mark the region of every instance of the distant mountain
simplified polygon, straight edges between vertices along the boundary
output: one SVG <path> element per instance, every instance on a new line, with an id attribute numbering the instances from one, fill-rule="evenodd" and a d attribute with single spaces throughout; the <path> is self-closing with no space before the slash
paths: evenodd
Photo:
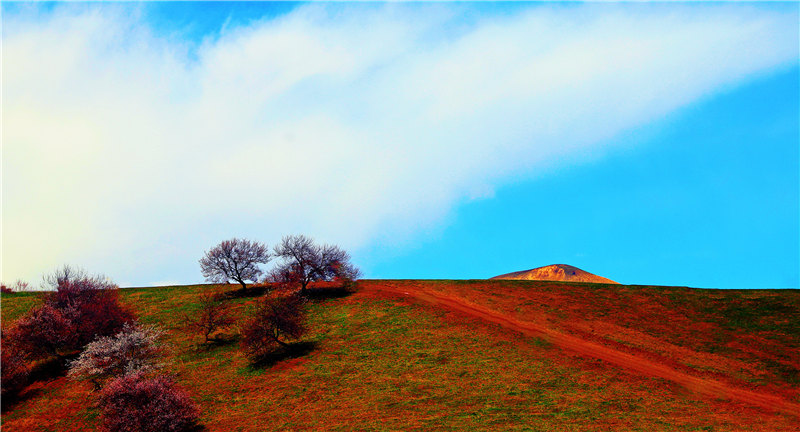
<path id="1" fill-rule="evenodd" d="M 618 282 L 590 273 L 573 266 L 562 264 L 554 264 L 529 270 L 514 272 L 493 277 L 489 279 L 524 280 L 540 280 L 599 283 L 614 284 L 618 284 Z"/>

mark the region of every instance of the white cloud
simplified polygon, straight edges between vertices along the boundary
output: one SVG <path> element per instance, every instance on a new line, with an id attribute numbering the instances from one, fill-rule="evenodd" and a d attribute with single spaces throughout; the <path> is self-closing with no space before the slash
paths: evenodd
<path id="1" fill-rule="evenodd" d="M 622 8 L 617 6 L 537 7 L 504 15 L 479 16 L 479 7 L 435 6 L 310 5 L 275 19 L 227 29 L 199 44 L 156 35 L 138 13 L 128 16 L 126 6 L 56 7 L 53 11 L 5 13 L 3 25 L 3 279 L 32 278 L 64 262 L 76 263 L 137 284 L 160 278 L 188 282 L 201 278 L 195 261 L 212 242 L 236 235 L 274 242 L 283 233 L 302 232 L 355 249 L 382 241 L 400 242 L 439 220 L 462 200 L 493 196 L 494 187 L 571 161 L 594 157 L 617 133 L 651 122 L 696 101 L 797 61 L 796 14 L 736 5 Z"/>

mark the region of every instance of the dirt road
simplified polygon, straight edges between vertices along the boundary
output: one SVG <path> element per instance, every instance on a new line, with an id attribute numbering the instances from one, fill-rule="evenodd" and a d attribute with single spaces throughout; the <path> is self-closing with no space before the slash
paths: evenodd
<path id="1" fill-rule="evenodd" d="M 510 318 L 501 313 L 478 305 L 470 304 L 461 299 L 425 290 L 388 286 L 372 286 L 367 289 L 413 298 L 425 303 L 441 306 L 486 321 L 491 322 L 526 335 L 541 337 L 555 345 L 572 352 L 602 360 L 638 374 L 666 379 L 704 396 L 731 400 L 800 417 L 800 405 L 774 395 L 760 393 L 736 387 L 716 380 L 693 376 L 659 363 L 592 342 L 543 326 Z"/>

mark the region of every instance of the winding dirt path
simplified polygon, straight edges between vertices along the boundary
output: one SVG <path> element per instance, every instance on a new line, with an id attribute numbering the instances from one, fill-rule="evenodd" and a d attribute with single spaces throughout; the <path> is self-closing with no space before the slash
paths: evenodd
<path id="1" fill-rule="evenodd" d="M 579 354 L 599 359 L 639 374 L 666 379 L 679 384 L 692 391 L 708 397 L 727 399 L 767 409 L 800 417 L 800 404 L 796 404 L 774 395 L 760 393 L 731 386 L 719 381 L 690 375 L 662 364 L 573 336 L 536 324 L 510 318 L 496 311 L 480 306 L 468 303 L 461 299 L 412 288 L 370 285 L 367 289 L 403 296 L 411 297 L 425 303 L 437 305 L 484 320 L 527 335 L 541 337 L 559 347 Z"/>

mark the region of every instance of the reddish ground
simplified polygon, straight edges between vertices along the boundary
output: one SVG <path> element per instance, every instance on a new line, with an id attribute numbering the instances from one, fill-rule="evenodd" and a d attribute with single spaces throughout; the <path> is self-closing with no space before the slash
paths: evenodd
<path id="1" fill-rule="evenodd" d="M 308 349 L 265 366 L 254 367 L 239 349 L 234 328 L 227 332 L 230 344 L 206 345 L 183 327 L 182 316 L 196 310 L 202 291 L 228 291 L 236 287 L 187 286 L 121 290 L 122 299 L 146 323 L 164 328 L 170 345 L 169 368 L 201 407 L 201 422 L 209 431 L 300 430 L 559 430 L 586 431 L 633 430 L 796 431 L 800 415 L 800 290 L 761 290 L 741 291 L 529 281 L 433 281 L 361 280 L 356 294 L 309 302 L 309 333 L 303 340 Z M 77 431 L 97 429 L 99 414 L 90 384 L 55 375 L 38 379 L 23 392 L 23 400 L 3 408 L 2 431 Z M 32 294 L 2 296 L 2 324 L 4 329 L 39 300 Z M 245 317 L 256 297 L 229 300 L 240 320 Z"/>
<path id="2" fill-rule="evenodd" d="M 632 354 L 579 337 L 567 334 L 552 327 L 531 322 L 510 318 L 507 312 L 494 310 L 475 304 L 451 294 L 445 294 L 446 288 L 432 289 L 424 284 L 387 281 L 372 281 L 360 284 L 363 289 L 410 297 L 428 304 L 447 308 L 531 336 L 538 336 L 557 346 L 575 353 L 599 359 L 639 374 L 666 379 L 702 396 L 733 400 L 751 405 L 800 417 L 800 405 L 775 394 L 753 391 L 718 380 L 688 373 L 671 366 L 669 362 L 660 362 Z"/>

